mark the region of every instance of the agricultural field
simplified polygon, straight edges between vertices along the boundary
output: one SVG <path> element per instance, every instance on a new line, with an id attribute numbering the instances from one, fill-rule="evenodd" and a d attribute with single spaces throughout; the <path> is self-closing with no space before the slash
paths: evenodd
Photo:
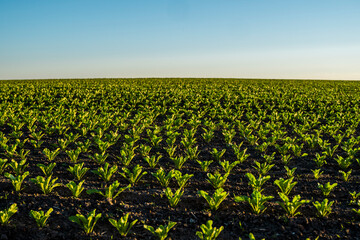
<path id="1" fill-rule="evenodd" d="M 340 81 L 203 79 L 100 79 L 78 80 L 60 80 L 0 81 L 0 239 L 209 239 L 360 239 L 360 82 Z"/>

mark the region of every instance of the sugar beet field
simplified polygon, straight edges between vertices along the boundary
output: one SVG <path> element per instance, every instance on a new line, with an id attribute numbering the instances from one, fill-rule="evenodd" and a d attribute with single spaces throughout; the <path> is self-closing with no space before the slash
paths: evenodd
<path id="1" fill-rule="evenodd" d="M 199 79 L 101 79 L 79 80 L 60 80 L 0 81 L 0 240 L 13 239 L 224 239 L 360 239 L 360 82 L 275 80 Z"/>

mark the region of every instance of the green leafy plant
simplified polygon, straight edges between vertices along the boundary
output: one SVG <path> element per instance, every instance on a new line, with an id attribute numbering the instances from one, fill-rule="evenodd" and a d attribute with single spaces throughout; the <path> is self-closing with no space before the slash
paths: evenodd
<path id="1" fill-rule="evenodd" d="M 355 190 L 354 192 L 350 192 L 351 198 L 350 204 L 353 205 L 360 205 L 360 201 L 358 199 L 360 196 L 360 192 L 357 193 Z"/>
<path id="2" fill-rule="evenodd" d="M 46 224 L 47 221 L 50 216 L 50 215 L 53 211 L 53 208 L 50 208 L 45 214 L 44 211 L 37 211 L 31 210 L 29 214 L 35 220 L 37 225 L 39 228 L 43 228 Z"/>
<path id="3" fill-rule="evenodd" d="M 274 181 L 274 184 L 278 186 L 280 190 L 284 195 L 288 196 L 291 191 L 293 188 L 297 183 L 298 182 L 292 182 L 294 178 L 295 177 L 291 177 L 291 178 L 284 180 L 286 179 L 281 178 Z"/>
<path id="4" fill-rule="evenodd" d="M 168 187 L 169 184 L 172 177 L 174 177 L 174 170 L 170 170 L 167 174 L 163 169 L 164 168 L 161 168 L 156 171 L 157 172 L 151 173 L 159 182 L 162 187 Z"/>
<path id="5" fill-rule="evenodd" d="M 348 182 L 350 175 L 352 171 L 352 169 L 351 169 L 347 172 L 340 170 L 339 169 L 339 173 L 343 176 L 342 177 L 345 182 Z"/>
<path id="6" fill-rule="evenodd" d="M 127 168 L 122 168 L 123 172 L 119 174 L 129 181 L 131 184 L 132 185 L 133 185 L 139 181 L 143 176 L 147 174 L 147 172 L 143 171 L 142 170 L 142 165 L 141 167 L 138 163 L 132 170 L 130 170 Z"/>
<path id="7" fill-rule="evenodd" d="M 2 175 L 7 167 L 7 163 L 8 161 L 9 160 L 5 159 L 0 158 L 0 175 Z"/>
<path id="8" fill-rule="evenodd" d="M 322 169 L 315 169 L 313 170 L 312 168 L 311 170 L 313 173 L 315 179 L 319 179 L 320 177 L 323 172 L 323 171 L 320 170 Z"/>
<path id="9" fill-rule="evenodd" d="M 125 167 L 129 166 L 132 161 L 136 155 L 134 149 L 135 151 L 136 147 L 132 147 L 132 146 L 128 144 L 124 144 L 120 151 L 120 156 L 116 156 L 116 157 Z"/>
<path id="10" fill-rule="evenodd" d="M 77 164 L 76 164 L 72 167 L 73 166 L 69 166 L 67 170 L 74 176 L 76 180 L 81 181 L 84 176 L 89 169 L 90 168 L 83 167 L 84 165 L 84 161 L 83 163 Z"/>
<path id="11" fill-rule="evenodd" d="M 180 170 L 184 164 L 188 159 L 188 157 L 178 156 L 180 157 L 174 157 L 170 159 L 174 162 L 175 168 Z"/>
<path id="12" fill-rule="evenodd" d="M 316 164 L 318 168 L 322 167 L 323 165 L 327 163 L 326 160 L 326 155 L 321 155 L 318 153 L 317 152 L 314 159 L 313 159 Z"/>
<path id="13" fill-rule="evenodd" d="M 165 191 L 165 194 L 169 201 L 169 203 L 171 207 L 175 207 L 178 203 L 180 199 L 184 192 L 185 191 L 181 188 L 177 189 L 174 193 L 172 192 L 171 188 L 167 187 Z"/>
<path id="14" fill-rule="evenodd" d="M 207 180 L 215 189 L 222 188 L 222 187 L 225 183 L 229 174 L 229 173 L 222 175 L 220 173 L 216 173 L 214 174 L 208 173 L 207 175 L 208 179 Z"/>
<path id="15" fill-rule="evenodd" d="M 259 178 L 255 178 L 255 176 L 254 175 L 250 173 L 245 173 L 246 177 L 249 179 L 249 183 L 248 183 L 253 189 L 255 191 L 261 192 L 262 190 L 261 188 L 264 183 L 270 179 L 270 176 L 261 176 L 260 174 Z"/>
<path id="16" fill-rule="evenodd" d="M 270 164 L 266 162 L 262 163 L 258 162 L 259 161 L 254 161 L 255 165 L 254 168 L 259 174 L 260 175 L 266 175 L 271 169 L 275 164 Z"/>
<path id="17" fill-rule="evenodd" d="M 71 216 L 70 215 L 69 220 L 76 223 L 81 226 L 81 227 L 87 235 L 88 234 L 92 233 L 95 225 L 97 221 L 101 218 L 102 214 L 101 213 L 97 214 L 96 215 L 96 210 L 94 209 L 85 216 L 81 214 L 76 214 L 75 216 Z"/>
<path id="18" fill-rule="evenodd" d="M 11 174 L 7 173 L 6 172 L 4 176 L 10 179 L 15 190 L 17 192 L 21 191 L 24 188 L 21 188 L 22 184 L 24 180 L 29 174 L 29 172 L 26 172 L 21 175 L 17 175 L 16 177 Z"/>
<path id="19" fill-rule="evenodd" d="M 89 157 L 95 162 L 99 164 L 103 164 L 106 163 L 106 160 L 108 157 L 110 155 L 105 152 L 100 153 L 102 154 L 96 153 L 94 153 L 94 155 Z"/>
<path id="20" fill-rule="evenodd" d="M 50 176 L 46 178 L 42 176 L 38 176 L 35 178 L 29 179 L 33 182 L 39 186 L 45 195 L 50 194 L 55 187 L 61 186 L 61 184 L 56 182 L 58 178 L 51 179 L 51 176 Z"/>
<path id="21" fill-rule="evenodd" d="M 38 164 L 35 166 L 37 166 L 41 169 L 45 176 L 46 177 L 48 177 L 52 175 L 52 172 L 54 168 L 56 165 L 55 161 L 54 163 L 51 163 L 47 165 L 42 164 Z"/>
<path id="22" fill-rule="evenodd" d="M 220 228 L 217 228 L 212 226 L 213 222 L 212 220 L 209 220 L 205 223 L 207 224 L 203 224 L 200 226 L 201 232 L 197 230 L 196 235 L 202 240 L 215 240 L 219 235 L 224 228 L 222 225 Z"/>
<path id="23" fill-rule="evenodd" d="M 302 205 L 311 201 L 309 200 L 301 200 L 301 196 L 299 195 L 294 196 L 292 200 L 289 199 L 288 196 L 283 193 L 280 192 L 278 193 L 283 202 L 277 202 L 287 213 L 291 218 L 300 214 L 300 212 L 297 212 L 298 208 Z"/>
<path id="24" fill-rule="evenodd" d="M 329 183 L 331 182 L 326 182 L 328 183 L 323 184 L 325 185 L 318 183 L 318 187 L 322 192 L 324 196 L 328 196 L 333 189 L 338 185 L 337 183 L 331 184 Z"/>
<path id="25" fill-rule="evenodd" d="M 129 232 L 133 226 L 134 225 L 136 224 L 138 220 L 136 218 L 134 221 L 130 222 L 128 221 L 129 213 L 128 213 L 122 217 L 118 220 L 113 219 L 109 218 L 108 221 L 117 229 L 121 236 L 122 236 L 126 237 Z"/>
<path id="26" fill-rule="evenodd" d="M 262 213 L 267 209 L 264 204 L 268 201 L 274 198 L 272 197 L 274 196 L 266 196 L 261 194 L 261 192 L 257 191 L 253 191 L 253 194 L 252 192 L 251 197 L 245 196 L 235 196 L 235 202 L 248 202 L 254 212 L 254 213 L 258 214 L 258 215 Z"/>
<path id="27" fill-rule="evenodd" d="M 144 157 L 144 159 L 148 164 L 151 168 L 155 168 L 159 161 L 162 157 L 162 156 L 160 153 L 157 157 L 156 155 L 148 156 Z"/>
<path id="28" fill-rule="evenodd" d="M 113 200 L 121 193 L 125 190 L 128 189 L 130 189 L 131 185 L 131 184 L 128 185 L 124 187 L 120 187 L 119 189 L 120 183 L 117 181 L 114 182 L 107 187 L 106 187 L 104 192 L 100 190 L 96 189 L 90 189 L 86 191 L 88 195 L 89 194 L 98 194 L 104 197 L 110 204 L 111 205 L 113 204 Z"/>
<path id="29" fill-rule="evenodd" d="M 82 186 L 85 180 L 82 181 L 78 183 L 80 184 L 77 184 L 73 181 L 71 181 L 67 184 L 66 185 L 72 193 L 73 197 L 78 198 L 84 189 L 84 187 Z"/>
<path id="30" fill-rule="evenodd" d="M 225 154 L 226 150 L 227 149 L 224 149 L 220 151 L 219 152 L 216 148 L 212 148 L 214 149 L 210 152 L 212 156 L 215 161 L 220 161 L 224 154 Z"/>
<path id="31" fill-rule="evenodd" d="M 50 150 L 46 148 L 42 150 L 44 151 L 43 152 L 46 157 L 47 157 L 49 161 L 53 161 L 58 154 L 59 154 L 60 150 L 60 148 L 55 149 L 54 151 L 50 151 Z"/>
<path id="32" fill-rule="evenodd" d="M 336 160 L 338 164 L 341 169 L 345 170 L 352 164 L 352 160 L 351 157 L 347 157 L 345 158 L 341 156 L 337 155 L 338 156 L 334 159 Z"/>
<path id="33" fill-rule="evenodd" d="M 285 166 L 284 167 L 286 171 L 286 173 L 289 178 L 294 177 L 294 174 L 297 168 L 296 167 L 291 169 L 289 167 Z"/>
<path id="34" fill-rule="evenodd" d="M 78 149 L 70 150 L 66 151 L 66 152 L 70 159 L 72 163 L 77 163 L 78 158 L 81 152 L 81 148 L 76 148 Z"/>
<path id="35" fill-rule="evenodd" d="M 27 168 L 29 164 L 26 163 L 26 160 L 22 160 L 19 162 L 18 162 L 13 159 L 12 159 L 10 163 L 8 165 L 13 171 L 16 176 L 20 175 L 24 173 L 26 168 Z"/>
<path id="36" fill-rule="evenodd" d="M 317 201 L 312 204 L 316 207 L 316 208 L 318 212 L 317 212 L 319 216 L 324 217 L 328 216 L 332 211 L 332 208 L 331 208 L 334 202 L 335 201 L 330 201 L 329 203 L 328 199 L 325 198 L 321 203 Z"/>
<path id="37" fill-rule="evenodd" d="M 225 160 L 226 161 L 219 161 L 219 163 L 222 167 L 225 172 L 226 173 L 230 173 L 234 167 L 238 165 L 239 163 L 240 165 L 240 161 L 235 161 L 230 164 L 230 162 Z"/>
<path id="38" fill-rule="evenodd" d="M 189 179 L 195 175 L 191 174 L 185 174 L 183 175 L 179 170 L 175 170 L 173 175 L 177 182 L 179 187 L 182 188 L 184 188 L 186 185 Z"/>
<path id="39" fill-rule="evenodd" d="M 203 172 L 207 172 L 208 170 L 209 165 L 213 162 L 213 160 L 207 161 L 203 161 L 197 160 L 197 162 L 200 166 Z"/>
<path id="40" fill-rule="evenodd" d="M 173 222 L 169 221 L 168 224 L 164 225 L 161 225 L 156 229 L 153 227 L 149 225 L 144 224 L 144 228 L 149 231 L 160 240 L 164 240 L 166 239 L 171 228 L 173 228 L 176 224 L 176 222 Z"/>
<path id="41" fill-rule="evenodd" d="M 1 225 L 6 225 L 8 224 L 10 219 L 18 210 L 17 204 L 15 203 L 11 205 L 8 209 L 3 209 L 5 210 L 0 211 L 0 221 Z"/>
<path id="42" fill-rule="evenodd" d="M 212 196 L 206 192 L 202 190 L 199 190 L 198 193 L 201 196 L 206 200 L 209 205 L 211 210 L 217 210 L 222 202 L 225 200 L 228 195 L 228 193 L 221 188 L 217 188 Z"/>
<path id="43" fill-rule="evenodd" d="M 100 177 L 103 181 L 108 182 L 110 181 L 112 176 L 115 174 L 118 169 L 117 165 L 115 165 L 109 168 L 109 163 L 105 163 L 103 167 L 98 167 L 97 170 L 92 170 L 92 172 Z"/>

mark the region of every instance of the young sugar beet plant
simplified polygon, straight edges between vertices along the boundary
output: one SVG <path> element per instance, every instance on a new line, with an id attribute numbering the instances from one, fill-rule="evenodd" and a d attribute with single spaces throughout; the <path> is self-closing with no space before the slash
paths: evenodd
<path id="1" fill-rule="evenodd" d="M 207 202 L 209 205 L 211 210 L 215 210 L 216 211 L 219 207 L 221 203 L 225 200 L 229 193 L 228 193 L 221 188 L 218 188 L 211 197 L 210 194 L 202 190 L 198 191 L 198 195 L 203 197 Z"/>
<path id="2" fill-rule="evenodd" d="M 201 228 L 201 232 L 199 231 L 196 232 L 196 235 L 202 240 L 214 240 L 217 238 L 224 228 L 222 225 L 220 228 L 217 228 L 212 226 L 213 222 L 212 220 L 209 220 L 205 223 L 207 224 L 203 224 L 199 227 Z"/>
<path id="3" fill-rule="evenodd" d="M 302 205 L 311 201 L 309 200 L 301 200 L 301 196 L 299 195 L 294 196 L 291 202 L 287 195 L 281 192 L 278 193 L 283 202 L 277 202 L 286 212 L 290 217 L 293 217 L 298 215 L 302 213 L 298 212 L 297 213 L 298 208 Z"/>
<path id="4" fill-rule="evenodd" d="M 124 187 L 120 187 L 119 189 L 120 183 L 117 181 L 114 182 L 107 187 L 106 187 L 104 192 L 100 190 L 94 189 L 90 189 L 86 191 L 88 195 L 89 194 L 98 194 L 104 197 L 109 203 L 111 205 L 113 204 L 113 200 L 121 193 L 125 190 L 128 189 L 130 189 L 131 185 L 131 184 L 128 185 Z"/>
<path id="5" fill-rule="evenodd" d="M 329 183 L 331 182 L 327 182 L 327 183 L 323 185 L 323 184 L 318 183 L 318 187 L 322 192 L 324 196 L 328 196 L 333 189 L 338 185 L 337 183 L 331 184 Z"/>
<path id="6" fill-rule="evenodd" d="M 118 169 L 117 165 L 113 165 L 112 167 L 109 167 L 109 163 L 105 163 L 103 167 L 99 166 L 97 170 L 90 171 L 97 175 L 105 182 L 109 182 L 111 179 L 111 177 L 115 174 Z"/>
<path id="7" fill-rule="evenodd" d="M 4 176 L 10 179 L 15 191 L 18 192 L 20 192 L 23 188 L 22 189 L 22 184 L 24 180 L 29 174 L 29 172 L 26 172 L 21 175 L 17 175 L 16 177 L 9 173 L 5 173 Z"/>
<path id="8" fill-rule="evenodd" d="M 47 165 L 42 164 L 38 164 L 35 166 L 38 166 L 44 174 L 46 178 L 47 177 L 48 177 L 52 175 L 54 167 L 56 166 L 56 163 L 54 162 L 52 163 L 51 163 Z"/>
<path id="9" fill-rule="evenodd" d="M 8 208 L 1 211 L 0 212 L 0 221 L 1 225 L 6 225 L 8 224 L 10 219 L 18 210 L 17 204 L 15 203 L 13 204 Z"/>
<path id="10" fill-rule="evenodd" d="M 50 215 L 53 211 L 53 208 L 50 208 L 45 214 L 44 211 L 37 211 L 31 210 L 29 214 L 36 222 L 36 223 L 39 228 L 43 228 L 46 224 L 47 221 L 50 216 Z"/>
<path id="11" fill-rule="evenodd" d="M 35 178 L 30 179 L 31 181 L 39 186 L 45 195 L 50 194 L 55 187 L 61 186 L 61 184 L 56 182 L 58 178 L 51 179 L 51 176 L 50 176 L 46 178 L 42 176 L 38 176 Z"/>
<path id="12" fill-rule="evenodd" d="M 102 214 L 101 213 L 97 214 L 94 212 L 96 212 L 95 208 L 93 211 L 89 212 L 87 216 L 85 216 L 81 214 L 76 214 L 75 216 L 71 216 L 70 215 L 69 220 L 78 224 L 83 230 L 87 235 L 93 232 L 94 227 L 97 221 L 101 218 Z"/>
<path id="13" fill-rule="evenodd" d="M 166 239 L 171 228 L 173 228 L 176 224 L 176 222 L 173 222 L 169 221 L 168 224 L 164 225 L 161 225 L 156 229 L 153 227 L 149 225 L 144 224 L 144 228 L 149 231 L 160 240 L 164 240 Z"/>
<path id="14" fill-rule="evenodd" d="M 78 183 L 80 184 L 77 184 L 73 181 L 71 181 L 67 184 L 66 185 L 70 191 L 71 191 L 74 198 L 78 198 L 84 189 L 84 187 L 82 186 L 85 181 L 85 180 L 82 181 Z"/>
<path id="15" fill-rule="evenodd" d="M 109 218 L 108 220 L 111 224 L 112 225 L 117 229 L 121 236 L 126 237 L 129 232 L 133 226 L 134 225 L 136 224 L 138 220 L 136 218 L 134 221 L 130 222 L 128 221 L 129 213 L 128 213 L 122 217 L 118 220 Z"/>
<path id="16" fill-rule="evenodd" d="M 191 174 L 182 174 L 179 170 L 175 170 L 174 173 L 174 177 L 176 180 L 179 187 L 180 188 L 184 188 L 186 185 L 189 179 L 195 175 Z"/>
<path id="17" fill-rule="evenodd" d="M 169 184 L 171 179 L 174 177 L 174 170 L 170 170 L 166 175 L 166 173 L 163 169 L 163 168 L 159 167 L 161 168 L 156 171 L 157 172 L 151 173 L 159 182 L 162 187 L 168 187 Z"/>
<path id="18" fill-rule="evenodd" d="M 286 179 L 281 178 L 274 181 L 274 184 L 278 186 L 280 190 L 284 195 L 288 196 L 291 191 L 293 188 L 297 183 L 298 182 L 292 182 L 294 178 L 295 177 L 291 177 L 291 178 L 284 180 Z"/>
<path id="19" fill-rule="evenodd" d="M 313 204 L 316 208 L 318 212 L 317 211 L 318 216 L 323 217 L 325 217 L 329 215 L 332 211 L 332 206 L 334 203 L 334 201 L 330 201 L 329 203 L 328 199 L 325 198 L 322 202 L 317 202 L 319 201 L 314 202 Z"/>
<path id="20" fill-rule="evenodd" d="M 172 192 L 171 188 L 167 187 L 165 191 L 165 194 L 169 201 L 169 203 L 171 207 L 175 207 L 178 203 L 180 199 L 184 192 L 185 191 L 181 188 L 178 189 L 174 192 Z"/>
<path id="21" fill-rule="evenodd" d="M 216 173 L 214 174 L 208 173 L 207 175 L 208 179 L 207 180 L 215 189 L 222 188 L 222 187 L 225 183 L 229 174 L 229 173 L 222 175 L 220 173 Z"/>
<path id="22" fill-rule="evenodd" d="M 143 176 L 147 174 L 147 172 L 143 171 L 142 170 L 142 165 L 141 167 L 138 163 L 132 170 L 128 170 L 130 169 L 124 167 L 122 168 L 123 172 L 119 174 L 129 181 L 132 186 L 140 180 Z"/>
<path id="23" fill-rule="evenodd" d="M 249 203 L 255 214 L 259 215 L 260 214 L 261 214 L 267 209 L 264 204 L 268 201 L 274 198 L 272 197 L 274 196 L 266 196 L 261 194 L 261 192 L 257 191 L 254 190 L 250 197 L 246 196 L 235 196 L 235 202 L 245 202 Z"/>
<path id="24" fill-rule="evenodd" d="M 82 166 L 84 166 L 84 162 L 80 164 L 76 164 L 72 167 L 73 166 L 69 166 L 69 168 L 67 170 L 73 175 L 75 179 L 79 181 L 82 180 L 82 179 L 86 173 L 86 172 L 90 169 Z"/>

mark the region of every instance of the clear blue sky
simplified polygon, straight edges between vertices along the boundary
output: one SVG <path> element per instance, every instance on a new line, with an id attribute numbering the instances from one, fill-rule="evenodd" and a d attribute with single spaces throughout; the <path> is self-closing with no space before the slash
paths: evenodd
<path id="1" fill-rule="evenodd" d="M 354 0 L 114 0 L 0 0 L 0 79 L 49 78 L 128 77 L 200 77 L 277 78 L 352 79 L 360 79 L 360 0 Z"/>

